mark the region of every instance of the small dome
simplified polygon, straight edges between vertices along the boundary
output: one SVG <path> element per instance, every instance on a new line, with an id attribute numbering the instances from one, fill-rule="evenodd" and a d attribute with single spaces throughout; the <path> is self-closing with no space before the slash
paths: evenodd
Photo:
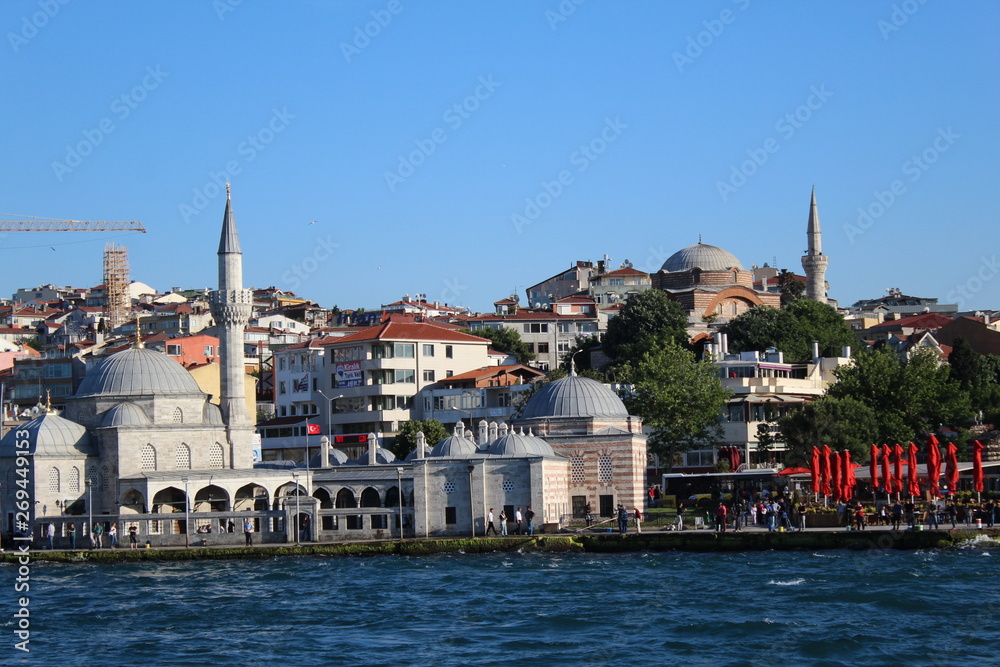
<path id="1" fill-rule="evenodd" d="M 91 396 L 146 396 L 172 394 L 189 395 L 204 395 L 191 374 L 175 360 L 162 353 L 144 348 L 131 348 L 106 357 L 89 370 L 75 395 L 76 398 Z"/>
<path id="2" fill-rule="evenodd" d="M 203 413 L 203 423 L 206 425 L 223 427 L 224 423 L 219 406 L 206 401 Z"/>
<path id="3" fill-rule="evenodd" d="M 150 424 L 150 420 L 144 411 L 140 407 L 133 403 L 129 402 L 124 402 L 116 405 L 107 411 L 105 413 L 101 423 L 101 427 L 129 426 L 145 426 Z"/>
<path id="4" fill-rule="evenodd" d="M 705 271 L 722 271 L 734 269 L 743 270 L 743 266 L 736 257 L 727 251 L 716 246 L 700 243 L 682 249 L 676 252 L 667 259 L 660 269 L 669 272 L 689 271 L 696 268 Z"/>
<path id="5" fill-rule="evenodd" d="M 528 401 L 520 418 L 527 419 L 550 417 L 604 417 L 623 418 L 628 417 L 628 412 L 620 398 L 608 387 L 592 379 L 572 375 L 546 384 Z"/>
<path id="6" fill-rule="evenodd" d="M 329 450 L 328 462 L 325 464 L 321 462 L 322 450 L 311 458 L 310 462 L 310 466 L 314 468 L 321 468 L 341 465 L 349 463 L 349 457 L 342 451 L 331 447 Z"/>
<path id="7" fill-rule="evenodd" d="M 45 414 L 12 429 L 0 441 L 0 457 L 12 457 L 28 453 L 32 454 L 36 457 L 66 457 L 95 456 L 96 452 L 93 446 L 89 435 L 83 426 L 54 414 Z M 27 432 L 28 450 L 16 448 L 16 441 L 25 439 L 24 432 Z"/>
<path id="8" fill-rule="evenodd" d="M 512 458 L 546 456 L 554 456 L 554 452 L 547 442 L 540 438 L 533 435 L 528 435 L 512 431 L 500 437 L 489 445 L 488 452 L 493 455 Z"/>
<path id="9" fill-rule="evenodd" d="M 453 435 L 444 439 L 435 445 L 430 455 L 431 457 L 454 458 L 468 458 L 476 455 L 480 453 L 475 442 L 461 435 Z"/>
<path id="10" fill-rule="evenodd" d="M 409 462 L 415 460 L 417 457 L 417 449 L 414 449 L 405 456 L 404 461 Z M 424 444 L 423 449 L 423 458 L 426 458 L 432 455 L 433 450 Z"/>
<path id="11" fill-rule="evenodd" d="M 397 461 L 395 456 L 391 451 L 377 446 L 375 453 L 375 464 L 389 464 Z M 369 455 L 370 453 L 367 449 L 359 458 L 352 462 L 357 465 L 367 465 L 371 464 Z"/>

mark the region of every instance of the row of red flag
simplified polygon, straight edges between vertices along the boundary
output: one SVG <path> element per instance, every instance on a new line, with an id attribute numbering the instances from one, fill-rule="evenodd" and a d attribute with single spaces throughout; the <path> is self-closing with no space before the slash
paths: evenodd
<path id="1" fill-rule="evenodd" d="M 871 449 L 870 466 L 872 490 L 883 488 L 885 493 L 905 493 L 911 496 L 922 495 L 917 462 L 918 447 L 913 443 L 909 443 L 908 452 L 899 443 L 893 447 L 873 445 Z M 849 451 L 835 453 L 827 445 L 821 448 L 813 447 L 810 469 L 814 492 L 839 500 L 849 500 L 854 495 L 856 465 L 851 462 Z M 940 493 L 939 480 L 941 475 L 942 455 L 937 438 L 932 434 L 928 439 L 925 455 L 927 470 L 927 487 L 932 497 L 938 497 Z M 950 490 L 955 491 L 958 485 L 959 475 L 956 446 L 949 442 L 947 448 L 945 477 Z M 975 491 L 983 492 L 982 452 L 983 445 L 975 440 L 973 447 L 973 480 Z M 908 466 L 908 477 L 904 486 L 903 465 Z"/>

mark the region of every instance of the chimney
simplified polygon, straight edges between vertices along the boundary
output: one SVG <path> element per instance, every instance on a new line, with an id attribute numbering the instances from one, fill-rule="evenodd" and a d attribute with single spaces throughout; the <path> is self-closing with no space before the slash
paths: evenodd
<path id="1" fill-rule="evenodd" d="M 818 341 L 813 341 L 812 348 L 812 355 L 814 363 L 818 363 L 820 358 L 820 350 Z"/>
<path id="2" fill-rule="evenodd" d="M 374 465 L 377 463 L 376 458 L 377 442 L 377 438 L 376 434 L 370 432 L 368 435 L 368 445 L 369 465 Z"/>
<path id="3" fill-rule="evenodd" d="M 728 334 L 722 332 L 720 336 L 721 340 L 721 353 L 724 359 L 729 353 L 728 344 Z"/>
<path id="4" fill-rule="evenodd" d="M 484 418 L 479 422 L 478 427 L 478 445 L 481 447 L 485 447 L 488 442 L 488 425 Z"/>
<path id="5" fill-rule="evenodd" d="M 851 356 L 851 346 L 844 346 L 842 349 L 842 356 L 846 358 L 850 358 Z"/>
<path id="6" fill-rule="evenodd" d="M 497 439 L 498 435 L 498 426 L 496 422 L 491 422 L 489 425 L 488 432 L 489 434 L 488 441 L 491 442 Z"/>
<path id="7" fill-rule="evenodd" d="M 426 446 L 424 433 L 422 431 L 418 431 L 416 438 L 416 454 L 415 458 L 421 460 L 424 458 L 424 449 Z"/>
<path id="8" fill-rule="evenodd" d="M 320 463 L 318 467 L 323 468 L 330 467 L 330 442 L 329 437 L 323 436 L 320 440 Z"/>
<path id="9" fill-rule="evenodd" d="M 500 425 L 499 430 L 499 437 L 502 437 L 508 434 L 508 430 L 509 428 L 507 423 L 504 423 Z"/>

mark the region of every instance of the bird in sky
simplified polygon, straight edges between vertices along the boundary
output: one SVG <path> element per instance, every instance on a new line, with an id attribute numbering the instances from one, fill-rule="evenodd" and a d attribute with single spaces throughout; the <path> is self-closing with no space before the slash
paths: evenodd
<path id="1" fill-rule="evenodd" d="M 311 225 L 313 225 L 317 223 L 318 222 L 314 220 L 309 223 Z"/>

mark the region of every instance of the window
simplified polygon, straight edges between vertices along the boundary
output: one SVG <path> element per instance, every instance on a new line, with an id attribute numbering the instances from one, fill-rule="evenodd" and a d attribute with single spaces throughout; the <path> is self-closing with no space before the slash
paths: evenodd
<path id="1" fill-rule="evenodd" d="M 606 454 L 599 455 L 598 464 L 598 481 L 604 483 L 611 483 L 613 474 L 612 461 L 610 456 Z"/>
<path id="2" fill-rule="evenodd" d="M 445 354 L 446 358 L 453 358 L 453 346 L 449 345 L 445 345 Z"/>
<path id="3" fill-rule="evenodd" d="M 526 345 L 528 352 L 533 354 L 535 351 L 535 344 L 533 343 L 526 343 Z"/>
<path id="4" fill-rule="evenodd" d="M 557 324 L 557 331 L 560 333 L 572 333 L 572 323 L 564 322 Z"/>
<path id="5" fill-rule="evenodd" d="M 316 393 L 318 386 L 318 378 L 314 377 L 312 379 L 312 391 Z"/>
<path id="6" fill-rule="evenodd" d="M 101 471 L 101 475 L 102 483 L 104 488 L 111 488 L 110 470 L 108 466 L 104 466 Z"/>
<path id="7" fill-rule="evenodd" d="M 434 410 L 445 410 L 445 398 L 442 396 L 434 396 L 433 399 Z"/>
<path id="8" fill-rule="evenodd" d="M 73 492 L 80 493 L 80 469 L 76 467 L 72 467 L 70 470 L 69 479 L 69 492 Z"/>
<path id="9" fill-rule="evenodd" d="M 60 485 L 60 474 L 58 468 L 52 467 L 49 472 L 49 486 L 48 490 L 52 493 L 56 493 L 61 492 Z"/>
<path id="10" fill-rule="evenodd" d="M 538 343 L 537 348 L 537 354 L 549 354 L 549 343 Z"/>
<path id="11" fill-rule="evenodd" d="M 396 408 L 395 400 L 396 396 L 375 396 L 371 398 L 371 409 L 375 411 L 384 410 L 392 410 Z"/>
<path id="12" fill-rule="evenodd" d="M 570 351 L 571 347 L 569 341 L 559 341 L 557 344 L 557 353 L 566 353 Z"/>
<path id="13" fill-rule="evenodd" d="M 95 467 L 91 467 L 88 471 L 87 475 L 87 479 L 89 484 L 92 489 L 100 489 L 100 477 L 98 471 Z"/>
<path id="14" fill-rule="evenodd" d="M 140 456 L 141 460 L 141 470 L 156 470 L 156 453 L 154 448 L 151 444 L 147 444 L 142 447 Z"/>
<path id="15" fill-rule="evenodd" d="M 445 523 L 448 525 L 453 525 L 457 523 L 457 513 L 455 507 L 445 507 Z"/>
<path id="16" fill-rule="evenodd" d="M 435 370 L 423 370 L 423 382 L 435 382 Z"/>
<path id="17" fill-rule="evenodd" d="M 450 378 L 454 376 L 454 372 L 451 370 L 446 370 L 446 378 Z"/>
<path id="18" fill-rule="evenodd" d="M 624 286 L 625 283 L 623 278 L 609 278 L 607 284 L 610 286 Z"/>
<path id="19" fill-rule="evenodd" d="M 279 394 L 282 395 L 286 394 L 286 382 L 284 381 L 279 381 Z"/>
<path id="20" fill-rule="evenodd" d="M 280 357 L 278 361 L 278 366 L 279 370 L 285 370 L 286 366 L 286 360 L 284 357 Z"/>
<path id="21" fill-rule="evenodd" d="M 173 411 L 172 418 L 173 423 L 183 423 L 183 414 L 181 409 L 182 408 L 178 407 Z"/>
<path id="22" fill-rule="evenodd" d="M 585 481 L 585 464 L 583 456 L 575 456 L 570 459 L 571 480 L 574 485 L 582 485 Z"/>
<path id="23" fill-rule="evenodd" d="M 415 383 L 415 371 L 406 369 L 398 369 L 394 371 L 394 381 L 397 383 Z"/>
<path id="24" fill-rule="evenodd" d="M 184 470 L 191 469 L 191 452 L 189 447 L 182 442 L 177 448 L 175 456 L 175 468 L 179 470 Z"/>
<path id="25" fill-rule="evenodd" d="M 425 357 L 434 357 L 434 344 L 422 344 L 422 355 Z"/>
<path id="26" fill-rule="evenodd" d="M 525 324 L 524 327 L 525 333 L 548 333 L 548 323 L 531 323 L 529 324 Z"/>
<path id="27" fill-rule="evenodd" d="M 213 357 L 214 355 L 214 346 L 204 346 L 204 355 L 207 357 Z"/>
<path id="28" fill-rule="evenodd" d="M 167 347 L 167 355 L 172 356 L 182 356 L 182 349 L 180 345 L 174 344 L 168 344 Z"/>
<path id="29" fill-rule="evenodd" d="M 209 463 L 209 468 L 224 468 L 224 451 L 222 446 L 220 443 L 216 443 L 210 448 Z"/>

